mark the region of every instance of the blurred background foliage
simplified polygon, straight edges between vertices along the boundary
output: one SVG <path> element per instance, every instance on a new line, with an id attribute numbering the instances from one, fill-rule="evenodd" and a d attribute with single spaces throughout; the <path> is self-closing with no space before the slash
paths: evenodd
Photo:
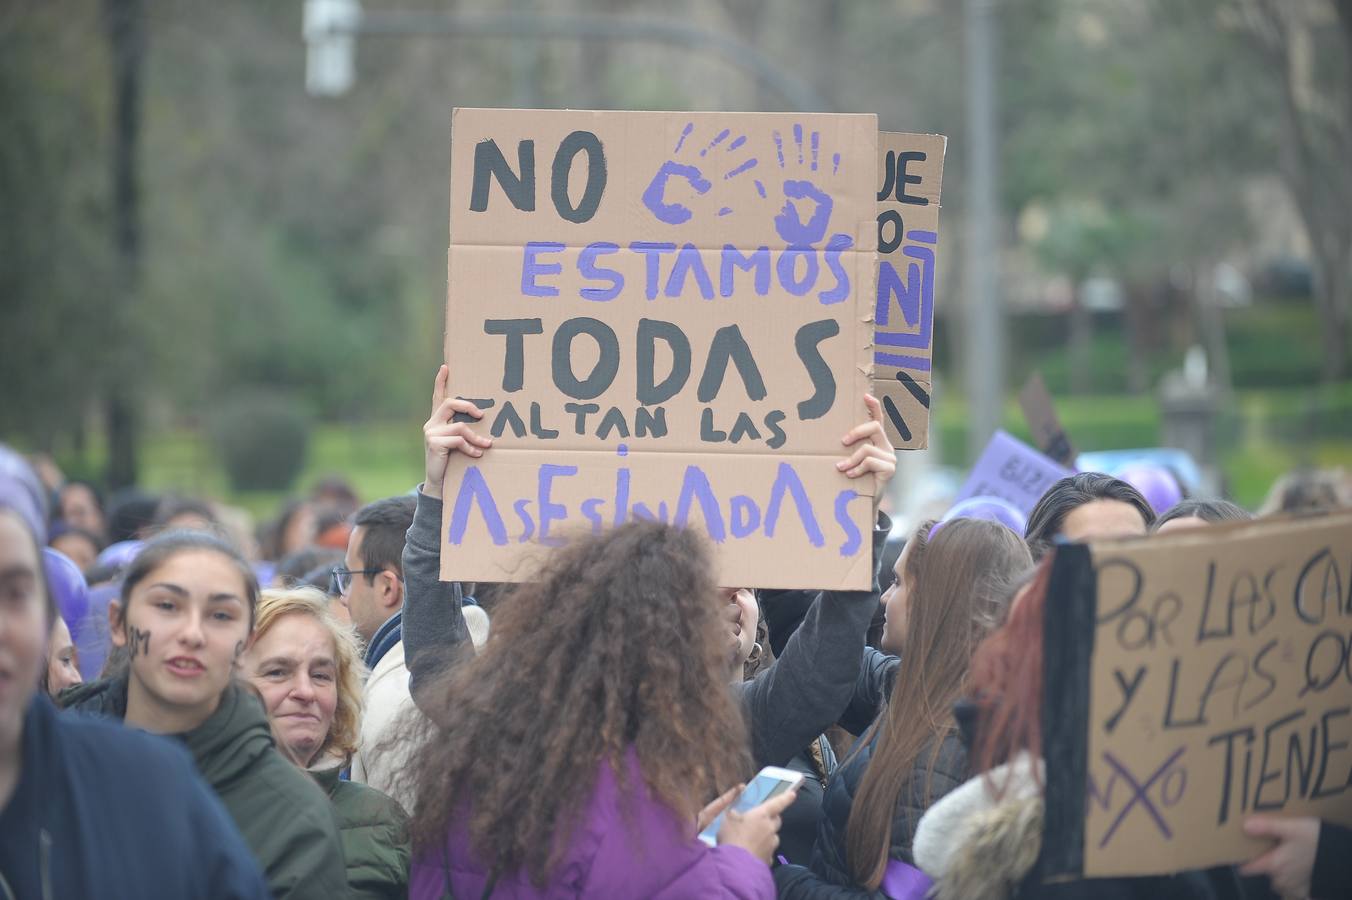
<path id="1" fill-rule="evenodd" d="M 369 497 L 416 481 L 418 429 L 442 346 L 451 106 L 784 109 L 784 99 L 716 56 L 649 44 L 545 40 L 517 47 L 503 38 L 361 38 L 354 90 L 335 100 L 306 95 L 300 3 L 257 0 L 14 0 L 0 9 L 0 381 L 0 439 L 52 452 L 70 472 L 98 475 L 110 464 L 110 394 L 130 404 L 140 482 L 263 502 L 227 479 L 221 428 L 236 429 L 250 398 L 314 435 L 296 443 L 301 480 L 323 471 L 346 471 Z M 1352 463 L 1352 393 L 1346 361 L 1352 290 L 1352 154 L 1352 5 L 1344 0 L 999 0 L 998 11 L 1002 266 L 1011 393 L 1031 371 L 1042 370 L 1081 449 L 1150 445 L 1160 439 L 1155 385 L 1200 344 L 1226 397 L 1224 468 L 1239 499 L 1254 503 L 1272 474 L 1298 462 Z M 947 133 L 943 254 L 935 354 L 940 396 L 933 431 L 945 462 L 966 463 L 961 355 L 964 186 L 963 4 L 935 0 L 515 0 L 508 8 L 523 16 L 568 12 L 674 20 L 738 37 L 814 88 L 834 111 L 877 111 L 882 129 Z M 141 29 L 137 164 L 139 257 L 129 276 L 116 244 L 114 19 L 134 15 Z M 366 10 L 486 11 L 505 7 L 490 0 L 366 0 Z M 1021 418 L 1011 403 L 1006 424 L 1017 431 Z"/>

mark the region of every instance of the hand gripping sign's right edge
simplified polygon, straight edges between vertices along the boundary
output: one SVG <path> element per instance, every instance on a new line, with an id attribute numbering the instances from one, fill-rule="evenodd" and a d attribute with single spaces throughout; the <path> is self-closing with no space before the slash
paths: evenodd
<path id="1" fill-rule="evenodd" d="M 1042 741 L 1045 764 L 1045 803 L 1043 841 L 1036 871 L 1044 878 L 1059 875 L 1078 875 L 1083 872 L 1086 791 L 1088 779 L 1088 725 L 1091 674 L 1097 611 L 1096 578 L 1088 544 L 1061 544 L 1055 550 L 1044 618 Z"/>

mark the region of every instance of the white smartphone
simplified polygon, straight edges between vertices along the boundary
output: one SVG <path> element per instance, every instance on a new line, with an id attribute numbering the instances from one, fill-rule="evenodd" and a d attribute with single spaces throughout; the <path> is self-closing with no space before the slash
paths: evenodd
<path id="1" fill-rule="evenodd" d="M 767 766 L 761 770 L 736 799 L 730 808 L 739 812 L 745 812 L 778 795 L 797 788 L 805 780 L 802 773 L 774 766 Z M 717 816 L 699 835 L 699 839 L 711 847 L 716 846 L 718 833 L 724 822 L 726 811 Z"/>

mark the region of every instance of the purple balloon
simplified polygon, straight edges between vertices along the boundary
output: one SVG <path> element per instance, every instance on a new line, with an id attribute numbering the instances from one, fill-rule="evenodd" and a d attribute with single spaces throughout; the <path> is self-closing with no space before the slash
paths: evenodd
<path id="1" fill-rule="evenodd" d="M 120 585 L 117 581 L 93 586 L 89 591 L 89 613 L 81 624 L 69 623 L 78 650 L 80 671 L 86 682 L 99 678 L 110 649 L 108 610 L 110 603 L 118 599 L 120 592 Z"/>
<path id="2" fill-rule="evenodd" d="M 43 564 L 49 590 L 61 616 L 73 630 L 80 624 L 88 612 L 88 588 L 86 580 L 76 564 L 62 553 L 51 548 L 42 548 Z"/>
<path id="3" fill-rule="evenodd" d="M 47 509 L 46 492 L 37 476 L 25 458 L 5 445 L 0 444 L 0 506 L 12 507 L 23 517 L 40 545 L 45 545 L 47 541 Z"/>
<path id="4" fill-rule="evenodd" d="M 1002 498 L 986 495 L 977 495 L 960 501 L 948 510 L 943 517 L 931 530 L 929 537 L 932 538 L 945 523 L 958 518 L 970 518 L 996 522 L 1005 526 L 1022 537 L 1026 527 L 1026 516 L 1015 506 Z"/>
<path id="5" fill-rule="evenodd" d="M 1174 475 L 1162 466 L 1146 463 L 1131 463 L 1121 468 L 1114 476 L 1136 488 L 1145 498 L 1157 515 L 1161 514 L 1183 499 L 1183 493 Z"/>
<path id="6" fill-rule="evenodd" d="M 111 544 L 100 553 L 95 564 L 102 566 L 109 566 L 120 569 L 128 565 L 139 553 L 144 546 L 144 542 L 139 540 L 128 540 Z"/>
<path id="7" fill-rule="evenodd" d="M 267 587 L 271 584 L 275 576 L 277 567 L 275 562 L 267 561 L 256 561 L 251 564 L 260 586 Z"/>

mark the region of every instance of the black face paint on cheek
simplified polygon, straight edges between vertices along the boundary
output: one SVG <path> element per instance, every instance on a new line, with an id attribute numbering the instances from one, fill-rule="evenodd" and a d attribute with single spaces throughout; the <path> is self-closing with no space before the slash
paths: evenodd
<path id="1" fill-rule="evenodd" d="M 134 626 L 128 625 L 130 659 L 134 659 L 141 654 L 149 655 L 149 645 L 151 634 L 148 630 L 141 630 Z"/>

